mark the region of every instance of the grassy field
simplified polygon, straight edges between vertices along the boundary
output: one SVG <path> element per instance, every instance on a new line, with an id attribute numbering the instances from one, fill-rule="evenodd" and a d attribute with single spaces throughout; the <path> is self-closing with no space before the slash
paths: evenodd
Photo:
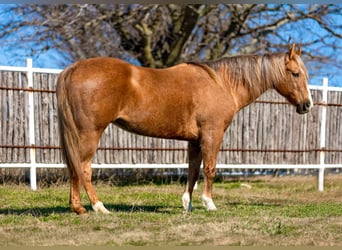
<path id="1" fill-rule="evenodd" d="M 211 245 L 298 246 L 342 246 L 342 176 L 327 176 L 324 192 L 317 192 L 316 177 L 292 177 L 249 179 L 242 181 L 222 182 L 214 184 L 215 202 L 219 210 L 215 212 L 207 212 L 202 206 L 199 199 L 203 184 L 199 183 L 199 189 L 195 191 L 193 204 L 196 209 L 190 214 L 183 214 L 180 198 L 185 187 L 178 183 L 166 185 L 109 186 L 102 184 L 96 185 L 96 189 L 106 207 L 113 212 L 109 215 L 96 214 L 90 211 L 87 215 L 79 216 L 69 212 L 68 201 L 68 185 L 41 188 L 37 191 L 31 191 L 27 185 L 0 185 L 0 246 L 22 245 L 33 246 L 70 245 L 74 246 L 87 245 L 125 246 L 129 245 L 160 246 Z M 83 200 L 87 210 L 91 210 L 87 198 L 83 193 Z"/>

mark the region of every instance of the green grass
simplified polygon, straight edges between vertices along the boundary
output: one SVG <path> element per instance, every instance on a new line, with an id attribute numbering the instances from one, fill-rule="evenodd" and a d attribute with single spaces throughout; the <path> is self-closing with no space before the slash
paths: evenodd
<path id="1" fill-rule="evenodd" d="M 194 192 L 194 212 L 185 214 L 181 205 L 181 198 L 184 188 L 181 184 L 120 186 L 96 185 L 97 192 L 107 208 L 113 212 L 109 215 L 97 214 L 92 211 L 86 195 L 82 192 L 82 200 L 89 212 L 86 216 L 79 216 L 70 212 L 68 205 L 69 189 L 68 185 L 41 188 L 37 191 L 31 191 L 27 186 L 6 185 L 0 186 L 0 245 L 50 246 L 55 245 L 103 245 L 112 246 L 132 245 L 136 246 L 153 245 L 161 246 L 202 245 L 247 245 L 270 246 L 319 245 L 328 246 L 342 246 L 342 176 L 334 176 L 326 180 L 326 191 L 317 192 L 315 177 L 276 178 L 272 179 L 249 180 L 245 181 L 251 188 L 242 185 L 241 181 L 214 183 L 214 200 L 219 211 L 208 213 L 203 207 L 199 199 L 203 185 L 199 183 L 199 189 Z"/>

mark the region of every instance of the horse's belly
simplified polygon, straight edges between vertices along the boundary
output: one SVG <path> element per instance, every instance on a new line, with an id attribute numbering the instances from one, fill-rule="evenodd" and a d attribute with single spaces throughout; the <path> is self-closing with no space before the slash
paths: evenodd
<path id="1" fill-rule="evenodd" d="M 169 139 L 190 140 L 196 140 L 198 137 L 198 130 L 196 126 L 189 126 L 189 124 L 181 124 L 166 122 L 162 122 L 154 120 L 150 120 L 137 122 L 128 121 L 122 118 L 118 118 L 112 123 L 129 132 L 141 135 L 153 137 Z"/>

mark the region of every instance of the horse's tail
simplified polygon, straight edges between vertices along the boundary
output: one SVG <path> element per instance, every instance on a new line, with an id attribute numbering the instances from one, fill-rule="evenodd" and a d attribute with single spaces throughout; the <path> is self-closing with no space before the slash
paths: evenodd
<path id="1" fill-rule="evenodd" d="M 58 78 L 57 83 L 57 98 L 58 116 L 58 120 L 60 140 L 60 144 L 62 148 L 63 156 L 68 168 L 71 175 L 76 175 L 79 179 L 84 186 L 84 178 L 83 174 L 81 170 L 80 157 L 80 139 L 79 130 L 77 127 L 71 107 L 69 98 L 68 87 L 66 85 L 70 79 L 74 68 L 68 68 L 61 73 Z"/>

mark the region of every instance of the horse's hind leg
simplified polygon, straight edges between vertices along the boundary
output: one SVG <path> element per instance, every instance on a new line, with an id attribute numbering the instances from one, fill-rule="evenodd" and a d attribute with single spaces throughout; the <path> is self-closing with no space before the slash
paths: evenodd
<path id="1" fill-rule="evenodd" d="M 84 187 L 91 202 L 93 210 L 96 212 L 101 212 L 106 214 L 110 213 L 104 206 L 102 202 L 100 201 L 99 200 L 94 188 L 91 182 L 92 171 L 91 168 L 91 159 L 90 161 L 82 163 L 84 165 L 82 166 L 84 173 L 85 179 L 85 183 Z"/>
<path id="2" fill-rule="evenodd" d="M 76 213 L 78 214 L 82 214 L 86 213 L 86 209 L 82 206 L 80 196 L 80 181 L 77 175 L 74 170 L 70 169 L 69 168 L 70 184 L 70 198 L 69 202 L 71 210 Z"/>
<path id="3" fill-rule="evenodd" d="M 103 131 L 94 131 L 90 132 L 82 133 L 80 137 L 80 144 L 81 150 L 80 154 L 81 162 L 81 170 L 84 178 L 83 185 L 86 191 L 91 203 L 92 207 L 95 212 L 110 213 L 104 206 L 102 202 L 99 200 L 94 188 L 91 182 L 92 173 L 91 164 L 97 148 L 99 139 Z"/>
<path id="4" fill-rule="evenodd" d="M 191 203 L 194 186 L 199 177 L 200 167 L 200 166 L 202 159 L 201 149 L 199 144 L 190 142 L 189 141 L 188 148 L 189 163 L 188 176 L 187 183 L 185 192 L 182 197 L 182 201 L 184 209 L 188 212 L 192 211 L 192 205 Z"/>

